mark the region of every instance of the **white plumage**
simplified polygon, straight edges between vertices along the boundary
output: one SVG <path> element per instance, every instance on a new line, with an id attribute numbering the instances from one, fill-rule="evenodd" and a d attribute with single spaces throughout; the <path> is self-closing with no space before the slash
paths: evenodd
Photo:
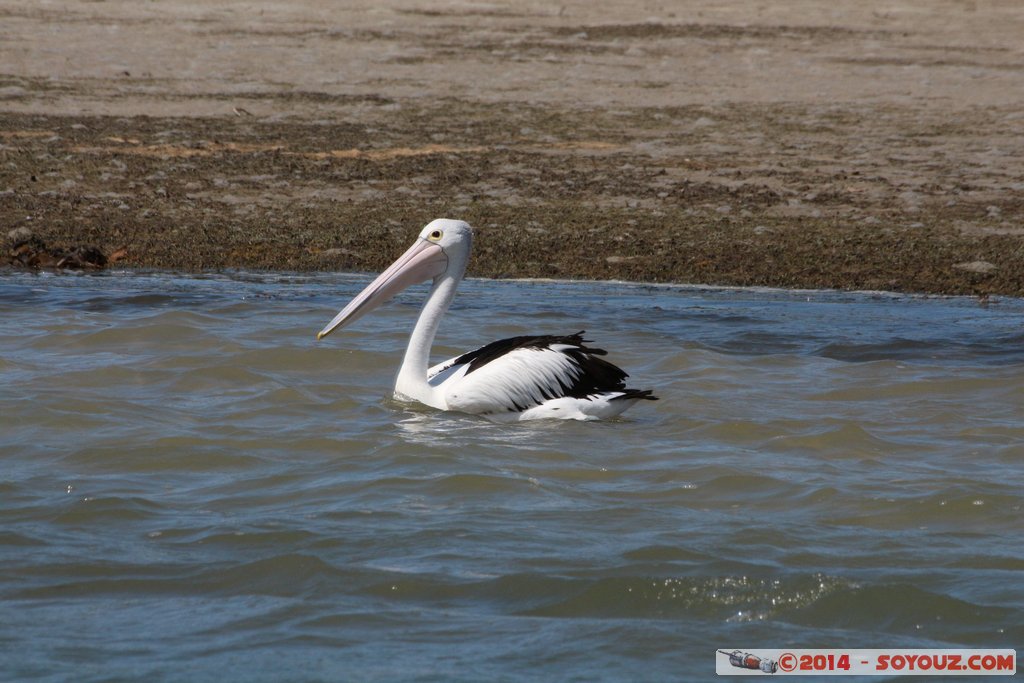
<path id="1" fill-rule="evenodd" d="M 440 409 L 483 415 L 493 420 L 560 419 L 592 420 L 613 417 L 640 400 L 657 400 L 649 390 L 625 389 L 626 372 L 601 358 L 606 351 L 587 347 L 582 332 L 564 336 L 524 336 L 501 340 L 428 368 L 429 351 L 441 319 L 450 304 L 466 269 L 473 231 L 466 222 L 438 219 L 427 225 L 414 245 L 341 311 L 318 335 L 318 339 L 362 316 L 413 283 L 429 279 L 434 282 L 413 331 L 395 386 L 395 397 L 418 402 Z"/>

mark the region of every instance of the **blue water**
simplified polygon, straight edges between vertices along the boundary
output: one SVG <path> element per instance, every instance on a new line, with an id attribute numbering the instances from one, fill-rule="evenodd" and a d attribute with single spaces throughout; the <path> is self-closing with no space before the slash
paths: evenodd
<path id="1" fill-rule="evenodd" d="M 1024 641 L 1024 475 L 1024 301 L 856 293 L 732 290 L 611 284 L 466 281 L 438 336 L 437 359 L 515 334 L 586 332 L 631 374 L 630 386 L 655 389 L 661 401 L 640 403 L 616 422 L 500 424 L 393 402 L 387 395 L 424 290 L 410 291 L 349 329 L 316 343 L 315 334 L 366 281 L 366 276 L 126 273 L 87 276 L 0 274 L 0 680 L 304 680 L 706 680 L 713 676 L 716 648 L 1014 647 Z"/>

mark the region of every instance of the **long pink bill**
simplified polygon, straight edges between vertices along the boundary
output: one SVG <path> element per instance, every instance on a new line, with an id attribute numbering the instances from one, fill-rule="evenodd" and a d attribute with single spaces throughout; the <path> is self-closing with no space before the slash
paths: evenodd
<path id="1" fill-rule="evenodd" d="M 321 339 L 337 329 L 351 323 L 389 300 L 407 287 L 435 277 L 446 271 L 448 260 L 441 247 L 424 239 L 419 239 L 412 246 L 347 305 L 317 335 L 317 340 Z"/>

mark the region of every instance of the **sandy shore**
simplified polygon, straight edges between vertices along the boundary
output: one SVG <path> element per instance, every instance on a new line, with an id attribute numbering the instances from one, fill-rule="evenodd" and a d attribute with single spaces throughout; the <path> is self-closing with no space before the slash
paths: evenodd
<path id="1" fill-rule="evenodd" d="M 422 224 L 437 216 L 465 217 L 479 232 L 471 275 L 604 278 L 703 283 L 1024 295 L 1024 3 L 1006 1 L 800 2 L 424 2 L 240 1 L 209 4 L 170 0 L 2 0 L 0 8 L 0 235 L 25 227 L 53 249 L 92 244 L 130 266 L 168 268 L 379 269 L 401 252 Z"/>

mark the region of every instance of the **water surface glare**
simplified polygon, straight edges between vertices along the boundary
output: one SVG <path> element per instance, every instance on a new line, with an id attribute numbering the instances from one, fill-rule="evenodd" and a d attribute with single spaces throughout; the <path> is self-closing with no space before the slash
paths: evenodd
<path id="1" fill-rule="evenodd" d="M 1019 647 L 1024 641 L 1024 476 L 1024 301 L 862 294 L 658 287 L 612 284 L 466 281 L 439 334 L 434 357 L 441 359 L 503 336 L 583 330 L 632 376 L 631 386 L 655 389 L 661 401 L 641 403 L 615 422 L 501 424 L 394 403 L 386 398 L 424 290 L 411 291 L 349 329 L 316 343 L 315 334 L 369 279 L 355 276 L 238 274 L 198 277 L 118 272 L 91 276 L 0 275 L 0 680 L 705 680 L 713 676 L 715 648 Z"/>

